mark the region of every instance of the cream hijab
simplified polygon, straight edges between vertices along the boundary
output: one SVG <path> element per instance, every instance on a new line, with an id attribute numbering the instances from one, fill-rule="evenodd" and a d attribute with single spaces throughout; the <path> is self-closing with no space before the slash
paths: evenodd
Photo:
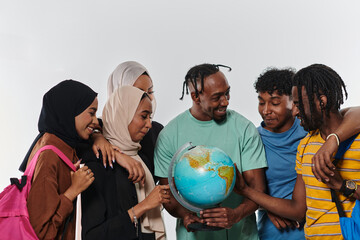
<path id="1" fill-rule="evenodd" d="M 133 86 L 136 80 L 145 72 L 150 76 L 147 70 L 144 66 L 137 62 L 133 61 L 129 61 L 119 64 L 110 76 L 108 80 L 108 96 L 109 96 L 119 87 L 128 85 Z"/>
<path id="2" fill-rule="evenodd" d="M 150 193 L 154 189 L 155 185 L 153 179 L 149 170 L 138 155 L 138 151 L 141 147 L 139 143 L 133 142 L 128 130 L 128 126 L 132 120 L 143 95 L 144 91 L 132 86 L 124 86 L 115 90 L 110 96 L 103 109 L 102 117 L 104 125 L 103 128 L 103 135 L 111 144 L 118 147 L 126 154 L 139 161 L 142 165 L 145 171 L 146 176 L 145 183 L 143 187 L 136 183 L 136 189 L 139 202 L 143 201 Z M 161 214 L 160 207 L 158 207 L 146 212 L 141 219 L 142 232 L 155 232 L 156 239 L 165 239 L 165 229 Z"/>
<path id="3" fill-rule="evenodd" d="M 135 61 L 127 61 L 118 65 L 109 77 L 108 82 L 108 97 L 118 88 L 120 87 L 130 85 L 128 86 L 133 86 L 136 80 L 145 72 L 150 76 L 149 72 L 148 71 L 144 66 L 139 63 Z M 153 111 L 152 116 L 154 115 L 156 108 L 156 101 L 154 97 L 153 96 L 152 105 L 152 109 Z"/>

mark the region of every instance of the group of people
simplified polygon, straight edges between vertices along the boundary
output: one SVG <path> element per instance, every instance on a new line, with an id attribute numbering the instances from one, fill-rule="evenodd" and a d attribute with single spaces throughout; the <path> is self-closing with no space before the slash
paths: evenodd
<path id="1" fill-rule="evenodd" d="M 258 97 L 258 109 L 263 121 L 258 128 L 243 116 L 235 111 L 227 109 L 230 98 L 230 86 L 221 68 L 231 68 L 223 65 L 203 64 L 192 67 L 185 76 L 183 95 L 190 93 L 192 106 L 169 122 L 165 127 L 151 119 L 157 107 L 153 91 L 153 81 L 147 69 L 139 63 L 131 61 L 120 64 L 108 78 L 108 99 L 104 107 L 101 118 L 97 118 L 97 93 L 82 83 L 72 80 L 66 80 L 53 87 L 44 96 L 38 125 L 39 133 L 19 169 L 23 171 L 38 149 L 46 145 L 55 145 L 79 168 L 75 173 L 51 150 L 42 151 L 38 159 L 27 203 L 30 221 L 39 239 L 75 239 L 75 234 L 80 234 L 82 239 L 167 239 L 161 211 L 163 207 L 173 216 L 177 218 L 176 234 L 178 239 L 342 239 L 336 206 L 331 200 L 330 189 L 334 189 L 340 197 L 346 216 L 350 217 L 356 199 L 360 199 L 360 191 L 357 187 L 360 164 L 360 136 L 356 136 L 355 140 L 338 165 L 334 166 L 331 161 L 341 142 L 360 132 L 360 109 L 355 107 L 339 111 L 347 94 L 344 82 L 334 70 L 322 64 L 314 64 L 299 70 L 271 68 L 262 73 L 254 84 Z M 218 147 L 229 155 L 238 168 L 235 189 L 221 206 L 204 210 L 198 214 L 190 211 L 177 202 L 169 189 L 167 172 L 173 155 L 185 142 Z M 190 223 L 200 223 L 223 229 L 216 231 L 195 231 L 189 228 Z M 76 211 L 76 199 L 81 192 L 81 211 Z M 81 233 L 75 231 L 76 218 L 81 218 Z M 256 218 L 255 210 L 259 210 Z"/>

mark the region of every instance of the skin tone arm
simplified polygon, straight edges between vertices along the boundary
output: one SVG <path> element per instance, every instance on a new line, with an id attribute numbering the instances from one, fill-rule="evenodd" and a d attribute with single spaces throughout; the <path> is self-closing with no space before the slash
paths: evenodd
<path id="1" fill-rule="evenodd" d="M 237 222 L 255 212 L 258 208 L 258 204 L 254 201 L 246 197 L 244 200 L 237 208 L 233 209 L 226 207 L 215 208 L 211 209 L 207 209 L 201 212 L 201 217 L 203 217 L 207 225 L 225 228 L 230 228 Z M 264 174 L 263 169 L 256 169 L 243 172 L 244 177 L 249 184 L 249 188 L 250 188 L 256 192 L 263 193 L 265 191 Z M 237 174 L 239 172 L 236 166 Z"/>
<path id="2" fill-rule="evenodd" d="M 317 179 L 325 183 L 330 179 L 326 176 L 333 176 L 334 174 L 335 167 L 332 163 L 332 157 L 334 153 L 338 150 L 338 146 L 337 141 L 335 136 L 331 136 L 323 145 L 317 152 L 312 159 L 313 163 L 312 171 Z M 349 138 L 355 134 L 360 132 L 360 107 L 354 107 L 350 108 L 342 109 L 341 114 L 343 114 L 344 118 L 341 124 L 334 133 L 336 133 L 339 138 L 340 142 L 341 142 Z"/>
<path id="3" fill-rule="evenodd" d="M 144 169 L 141 164 L 140 162 L 129 156 L 125 154 L 118 151 L 116 151 L 115 154 L 115 159 L 118 164 L 124 168 L 129 172 L 129 175 L 128 179 L 132 181 L 134 183 L 139 183 L 143 185 L 145 182 L 145 177 L 146 177 Z"/>
<path id="4" fill-rule="evenodd" d="M 110 144 L 104 137 L 101 133 L 92 133 L 92 139 L 94 142 L 92 148 L 98 159 L 100 157 L 98 150 L 106 154 L 102 154 L 104 167 L 106 167 L 108 161 L 109 166 L 113 168 L 113 163 L 115 161 L 129 172 L 129 179 L 135 183 L 139 182 L 144 185 L 145 179 L 145 172 L 141 164 L 137 161 L 131 157 L 121 152 L 117 147 Z"/>
<path id="5" fill-rule="evenodd" d="M 343 179 L 340 175 L 337 170 L 332 171 L 333 174 L 331 175 L 326 175 L 325 173 L 325 177 L 326 179 L 324 183 L 327 184 L 328 187 L 335 190 L 335 191 L 339 191 L 341 187 L 343 180 Z M 360 199 L 360 186 L 358 185 L 357 189 L 352 196 L 353 197 L 356 199 Z"/>
<path id="6" fill-rule="evenodd" d="M 202 219 L 198 218 L 196 214 L 190 211 L 185 208 L 180 204 L 177 201 L 174 197 L 170 191 L 170 201 L 167 203 L 163 204 L 163 205 L 168 212 L 174 217 L 178 218 L 183 219 L 184 225 L 186 229 L 190 223 L 199 222 L 203 223 L 204 222 Z M 167 185 L 168 183 L 168 179 L 166 178 L 160 178 L 160 184 L 163 185 Z"/>
<path id="7" fill-rule="evenodd" d="M 170 202 L 170 190 L 169 185 L 157 185 L 152 191 L 145 199 L 133 207 L 133 211 L 132 209 L 127 210 L 132 222 L 134 219 L 134 212 L 137 219 L 138 219 L 147 211 L 159 206 L 162 204 L 166 204 Z"/>
<path id="8" fill-rule="evenodd" d="M 295 185 L 293 193 L 292 199 L 283 199 L 272 197 L 262 192 L 256 190 L 248 186 L 245 181 L 241 174 L 237 171 L 236 185 L 235 186 L 234 191 L 252 200 L 258 204 L 262 207 L 271 212 L 280 216 L 296 221 L 300 221 L 304 219 L 306 212 L 305 185 L 302 179 L 302 175 L 298 174 Z"/>
<path id="9" fill-rule="evenodd" d="M 108 162 L 109 166 L 113 167 L 112 163 L 115 162 L 115 152 L 118 151 L 120 152 L 120 149 L 110 144 L 104 137 L 101 133 L 102 132 L 93 132 L 91 135 L 91 139 L 93 140 L 93 144 L 92 149 L 97 158 L 99 158 L 99 149 L 102 153 L 103 159 L 103 164 L 105 168 Z"/>
<path id="10" fill-rule="evenodd" d="M 282 217 L 275 214 L 269 211 L 267 211 L 267 214 L 269 218 L 276 228 L 280 230 L 282 229 L 286 229 L 289 227 L 293 229 L 295 228 L 299 228 L 300 226 L 300 225 L 297 221 L 293 221 Z"/>

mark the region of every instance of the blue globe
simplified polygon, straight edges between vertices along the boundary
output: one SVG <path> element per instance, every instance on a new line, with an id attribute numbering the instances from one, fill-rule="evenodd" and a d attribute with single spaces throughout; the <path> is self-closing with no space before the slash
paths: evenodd
<path id="1" fill-rule="evenodd" d="M 203 209 L 213 207 L 220 203 L 227 198 L 232 191 L 235 184 L 235 166 L 230 157 L 225 152 L 218 148 L 206 146 L 196 146 L 186 151 L 179 157 L 174 169 L 174 179 L 176 188 L 183 199 L 189 204 Z"/>

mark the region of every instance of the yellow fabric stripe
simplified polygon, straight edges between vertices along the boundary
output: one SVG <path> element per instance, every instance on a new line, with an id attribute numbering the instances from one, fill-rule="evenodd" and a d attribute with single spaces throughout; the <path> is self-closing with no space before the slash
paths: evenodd
<path id="1" fill-rule="evenodd" d="M 304 139 L 302 139 L 298 147 L 297 159 L 295 169 L 298 174 L 302 174 L 306 189 L 306 203 L 308 207 L 306 215 L 306 220 L 305 233 L 308 239 L 343 239 L 341 235 L 341 231 L 339 223 L 339 218 L 335 204 L 331 200 L 331 195 L 330 190 L 327 185 L 317 180 L 312 173 L 312 158 L 322 145 L 324 141 L 318 131 L 309 133 Z M 360 184 L 360 136 L 359 134 L 349 150 L 344 155 L 342 160 L 338 163 L 337 168 L 343 179 L 350 179 L 357 180 Z M 346 199 L 343 195 L 338 194 L 339 198 L 343 203 L 342 205 L 347 217 L 351 217 L 351 212 L 355 204 L 354 199 Z"/>

